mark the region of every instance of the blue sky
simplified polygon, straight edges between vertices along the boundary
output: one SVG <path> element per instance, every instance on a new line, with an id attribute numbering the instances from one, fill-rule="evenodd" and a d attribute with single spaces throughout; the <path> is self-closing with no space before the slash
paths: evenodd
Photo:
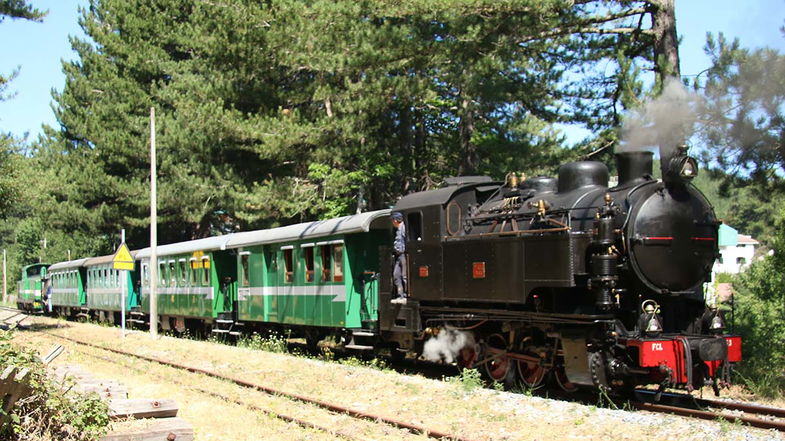
<path id="1" fill-rule="evenodd" d="M 18 137 L 28 134 L 28 140 L 34 140 L 41 131 L 42 124 L 57 126 L 51 107 L 51 89 L 62 90 L 64 82 L 60 61 L 74 59 L 75 55 L 70 47 L 68 36 L 85 36 L 77 24 L 79 6 L 86 7 L 87 1 L 49 0 L 29 0 L 35 7 L 50 11 L 43 23 L 7 19 L 0 23 L 0 39 L 3 43 L 0 58 L 0 72 L 6 75 L 19 66 L 19 75 L 10 85 L 7 92 L 17 92 L 15 97 L 0 104 L 0 132 L 9 132 Z M 682 40 L 680 48 L 681 72 L 685 75 L 697 74 L 709 66 L 709 62 L 703 51 L 707 32 L 717 33 L 722 32 L 729 37 L 739 37 L 744 47 L 771 46 L 785 53 L 785 39 L 778 29 L 785 23 L 785 0 L 678 0 L 676 4 L 677 12 L 677 27 Z"/>

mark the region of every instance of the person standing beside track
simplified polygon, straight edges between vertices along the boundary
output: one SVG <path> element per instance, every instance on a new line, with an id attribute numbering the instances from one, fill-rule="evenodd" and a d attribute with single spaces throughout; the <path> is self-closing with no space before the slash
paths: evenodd
<path id="1" fill-rule="evenodd" d="M 407 265 L 405 251 L 406 226 L 405 226 L 402 213 L 394 211 L 391 215 L 391 220 L 392 224 L 395 229 L 395 236 L 393 244 L 394 265 L 393 274 L 393 280 L 395 288 L 395 298 L 391 299 L 391 303 L 400 304 L 406 304 L 407 300 L 406 286 L 407 284 Z"/>

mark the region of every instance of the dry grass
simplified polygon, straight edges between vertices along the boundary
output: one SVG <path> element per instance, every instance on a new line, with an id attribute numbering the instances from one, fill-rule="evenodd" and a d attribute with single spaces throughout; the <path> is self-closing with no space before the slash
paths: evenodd
<path id="1" fill-rule="evenodd" d="M 117 329 L 92 325 L 60 322 L 66 327 L 50 330 L 61 335 L 224 373 L 285 391 L 300 394 L 479 440 L 571 440 L 607 438 L 617 440 L 670 439 L 710 439 L 695 431 L 695 427 L 707 427 L 716 432 L 721 429 L 725 438 L 732 439 L 739 429 L 710 422 L 698 422 L 675 417 L 660 417 L 655 423 L 635 414 L 605 411 L 594 407 L 486 390 L 465 393 L 456 385 L 396 373 L 228 346 L 213 343 L 164 337 L 153 342 L 147 334 L 132 334 L 121 340 Z M 80 364 L 100 377 L 117 379 L 127 385 L 135 397 L 175 398 L 180 403 L 182 416 L 195 425 L 198 439 L 253 440 L 333 439 L 324 433 L 306 430 L 226 401 L 208 397 L 191 387 L 218 390 L 231 397 L 288 414 L 301 412 L 303 419 L 338 429 L 346 428 L 358 439 L 401 439 L 407 435 L 400 431 L 375 425 L 363 426 L 350 417 L 337 416 L 299 404 L 231 386 L 225 382 L 191 374 L 137 360 L 123 360 L 125 368 L 119 371 L 116 364 L 97 360 L 81 351 L 105 357 L 109 354 L 96 349 L 88 350 L 60 341 L 68 348 L 66 362 Z M 53 337 L 23 332 L 19 337 L 28 343 L 49 347 Z M 769 434 L 755 429 L 743 429 L 763 436 Z M 175 384 L 174 381 L 185 381 L 193 387 Z M 36 319 L 53 323 L 53 319 Z"/>

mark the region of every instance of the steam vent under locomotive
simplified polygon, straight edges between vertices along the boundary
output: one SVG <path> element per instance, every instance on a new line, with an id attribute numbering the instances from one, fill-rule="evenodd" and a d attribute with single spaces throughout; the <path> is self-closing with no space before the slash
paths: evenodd
<path id="1" fill-rule="evenodd" d="M 395 342 L 400 350 L 437 351 L 437 357 L 459 360 L 460 365 L 479 368 L 492 379 L 509 385 L 519 381 L 534 388 L 550 378 L 569 392 L 583 385 L 622 391 L 646 384 L 692 389 L 711 383 L 717 391 L 729 381 L 729 364 L 741 360 L 741 338 L 726 334 L 722 313 L 704 304 L 703 283 L 709 281 L 713 263 L 718 255 L 718 221 L 710 204 L 690 181 L 698 173 L 697 163 L 683 148 L 662 156 L 662 181 L 652 178 L 652 152 L 617 153 L 618 185 L 608 188 L 609 169 L 601 162 L 577 162 L 561 165 L 557 177 L 518 178 L 513 172 L 504 184 L 483 177 L 450 178 L 447 188 L 404 196 L 393 209 L 404 214 L 407 229 L 408 281 L 409 301 L 404 305 L 390 304 L 390 274 L 380 277 L 380 330 L 386 340 Z M 383 271 L 389 271 L 390 263 L 382 262 Z"/>

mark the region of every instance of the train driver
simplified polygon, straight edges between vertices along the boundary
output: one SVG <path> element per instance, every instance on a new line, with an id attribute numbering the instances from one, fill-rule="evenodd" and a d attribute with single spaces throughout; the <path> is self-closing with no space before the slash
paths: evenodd
<path id="1" fill-rule="evenodd" d="M 406 228 L 404 222 L 403 214 L 399 212 L 393 212 L 391 215 L 391 221 L 395 231 L 395 235 L 393 245 L 394 263 L 393 276 L 393 280 L 395 288 L 395 296 L 390 303 L 402 304 L 406 304 L 407 300 L 406 285 L 407 287 L 407 276 L 406 272 L 407 268 L 405 249 Z"/>

